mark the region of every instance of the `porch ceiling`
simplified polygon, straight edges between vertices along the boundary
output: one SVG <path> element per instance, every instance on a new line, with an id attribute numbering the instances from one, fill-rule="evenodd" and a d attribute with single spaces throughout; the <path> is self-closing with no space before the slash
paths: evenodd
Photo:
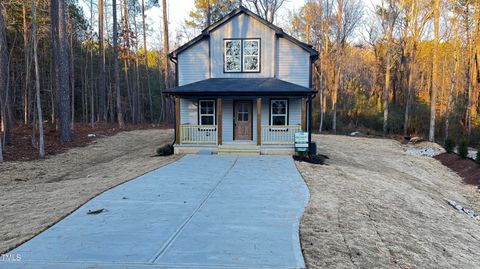
<path id="1" fill-rule="evenodd" d="M 306 96 L 315 94 L 317 92 L 312 89 L 274 78 L 212 78 L 173 88 L 164 91 L 164 93 L 173 95 L 196 96 L 202 95 L 203 96 L 227 96 L 236 95 L 245 96 L 249 95 L 260 96 L 269 96 L 273 95 L 278 96 Z"/>

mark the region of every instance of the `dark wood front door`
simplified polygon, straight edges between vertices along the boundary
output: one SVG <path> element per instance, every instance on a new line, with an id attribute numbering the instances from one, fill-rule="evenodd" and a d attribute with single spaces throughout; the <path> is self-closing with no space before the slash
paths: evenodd
<path id="1" fill-rule="evenodd" d="M 234 101 L 234 140 L 252 140 L 252 101 Z"/>

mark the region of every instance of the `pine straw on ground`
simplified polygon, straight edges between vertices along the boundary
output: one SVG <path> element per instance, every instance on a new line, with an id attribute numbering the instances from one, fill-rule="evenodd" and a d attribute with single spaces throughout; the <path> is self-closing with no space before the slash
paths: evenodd
<path id="1" fill-rule="evenodd" d="M 448 167 L 454 171 L 461 176 L 466 184 L 470 184 L 475 185 L 480 187 L 480 165 L 474 161 L 470 159 L 461 159 L 458 155 L 449 153 L 444 153 L 434 157 L 438 160 L 444 165 Z"/>
<path id="2" fill-rule="evenodd" d="M 47 125 L 45 129 L 45 151 L 47 156 L 58 154 L 64 152 L 70 148 L 78 147 L 82 147 L 94 142 L 99 138 L 111 136 L 123 131 L 141 130 L 150 129 L 166 129 L 172 127 L 168 124 L 142 124 L 128 125 L 123 129 L 119 129 L 117 125 L 105 123 L 102 124 L 96 123 L 93 129 L 90 124 L 80 123 L 76 123 L 74 128 L 73 139 L 69 142 L 60 142 L 58 132 L 52 125 Z M 24 125 L 15 125 L 12 130 L 12 138 L 9 144 L 5 145 L 4 152 L 4 161 L 26 161 L 39 159 L 38 148 L 32 141 L 32 128 Z M 38 143 L 38 131 L 35 137 L 35 143 Z"/>
<path id="3" fill-rule="evenodd" d="M 303 252 L 308 268 L 478 268 L 480 264 L 480 221 L 472 219 L 447 204 L 446 199 L 454 200 L 469 208 L 480 211 L 480 193 L 476 187 L 464 184 L 461 177 L 434 158 L 411 156 L 405 153 L 407 146 L 392 140 L 323 135 L 313 137 L 318 145 L 318 153 L 329 157 L 325 165 L 310 164 L 303 162 L 296 163 L 310 190 L 311 195 L 309 204 L 305 211 L 301 224 L 300 233 Z"/>
<path id="4" fill-rule="evenodd" d="M 110 137 L 101 138 L 97 137 L 88 146 L 72 148 L 63 153 L 51 156 L 43 160 L 21 161 L 13 161 L 0 163 L 0 182 L 2 186 L 0 190 L 0 253 L 4 253 L 41 232 L 60 220 L 95 196 L 113 187 L 160 167 L 177 160 L 180 156 L 155 157 L 155 150 L 160 146 L 173 141 L 173 130 L 159 129 L 123 132 Z"/>

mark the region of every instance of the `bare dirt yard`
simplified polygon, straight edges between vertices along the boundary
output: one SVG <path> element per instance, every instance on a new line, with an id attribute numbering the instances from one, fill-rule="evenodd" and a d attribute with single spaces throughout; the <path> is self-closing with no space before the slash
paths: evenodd
<path id="1" fill-rule="evenodd" d="M 318 165 L 301 162 L 296 163 L 306 181 L 311 193 L 310 203 L 302 219 L 300 231 L 302 247 L 308 268 L 480 268 L 480 221 L 470 218 L 449 205 L 445 199 L 454 200 L 478 212 L 480 208 L 480 193 L 476 186 L 463 184 L 462 178 L 433 158 L 407 155 L 406 150 L 409 146 L 390 140 L 324 135 L 314 137 L 318 145 L 318 152 L 328 156 L 327 165 Z"/>
<path id="2" fill-rule="evenodd" d="M 0 253 L 3 253 L 29 239 L 54 224 L 91 199 L 106 190 L 160 167 L 177 160 L 180 156 L 154 157 L 156 148 L 162 145 L 173 141 L 173 130 L 150 129 L 149 130 L 122 132 L 110 137 L 98 139 L 86 147 L 73 148 L 63 153 L 49 157 L 43 160 L 22 161 L 14 161 L 0 164 Z"/>

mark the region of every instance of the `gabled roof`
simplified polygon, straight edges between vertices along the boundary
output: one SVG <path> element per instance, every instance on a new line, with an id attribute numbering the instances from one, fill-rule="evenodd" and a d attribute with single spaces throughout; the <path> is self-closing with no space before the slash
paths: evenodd
<path id="1" fill-rule="evenodd" d="M 273 78 L 212 78 L 180 86 L 170 89 L 164 91 L 164 93 L 174 95 L 203 96 L 213 95 L 220 96 L 231 95 L 250 96 L 248 95 L 263 96 L 267 95 L 270 96 L 306 96 L 315 94 L 316 91 L 296 84 Z"/>
<path id="2" fill-rule="evenodd" d="M 283 29 L 273 24 L 262 18 L 248 9 L 242 6 L 234 10 L 220 19 L 203 30 L 201 34 L 178 48 L 174 51 L 169 54 L 169 58 L 176 58 L 178 54 L 199 42 L 200 41 L 209 37 L 211 32 L 229 21 L 237 16 L 241 14 L 245 14 L 256 19 L 257 20 L 273 30 L 278 37 L 286 38 L 288 40 L 299 46 L 303 49 L 310 53 L 311 57 L 318 57 L 318 52 L 310 45 L 300 41 L 284 32 Z"/>

